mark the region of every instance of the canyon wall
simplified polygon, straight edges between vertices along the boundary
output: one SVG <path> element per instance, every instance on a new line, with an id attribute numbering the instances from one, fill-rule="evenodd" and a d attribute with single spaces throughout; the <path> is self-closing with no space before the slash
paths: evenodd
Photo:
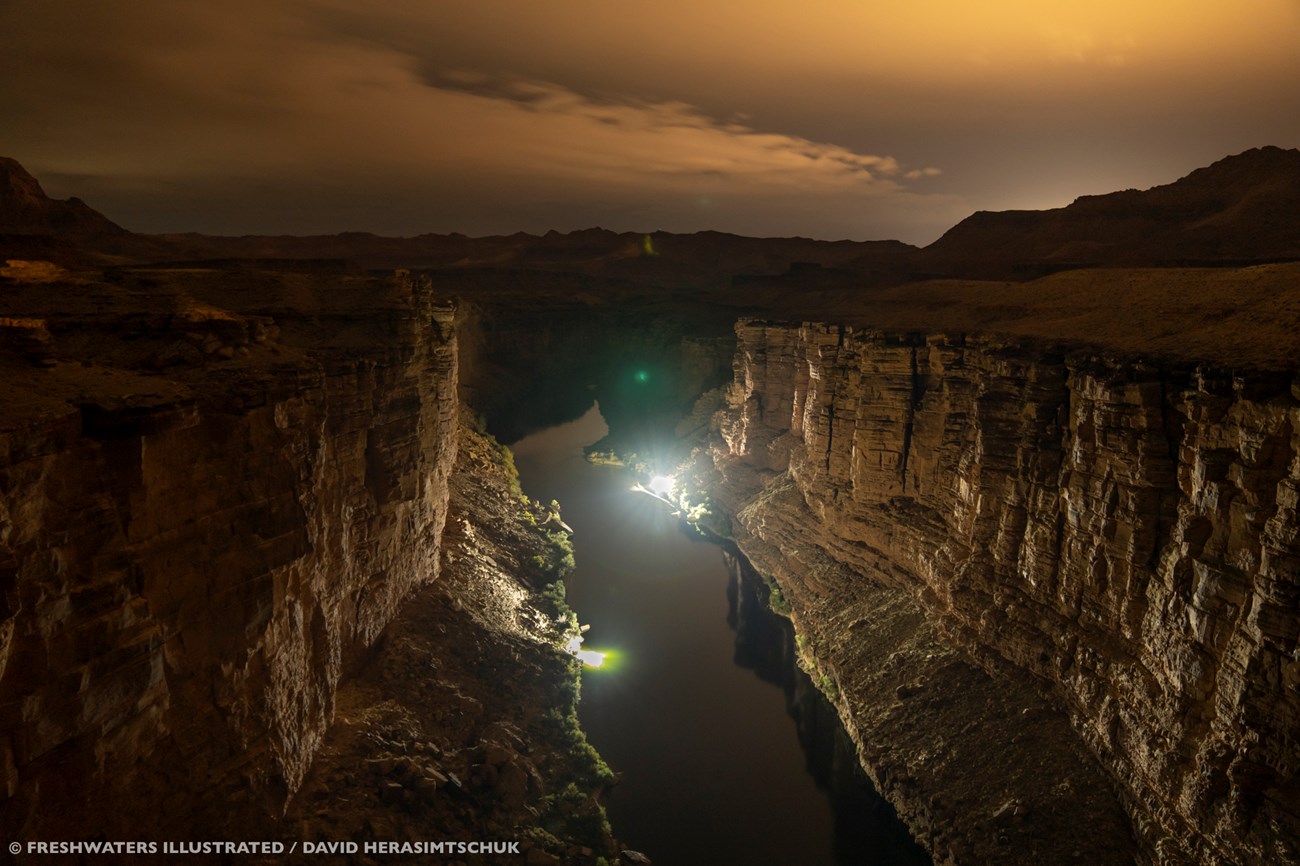
<path id="1" fill-rule="evenodd" d="M 238 285 L 243 276 L 184 274 L 177 295 L 166 276 L 138 278 L 131 297 L 149 294 L 139 315 L 83 313 L 70 304 L 52 313 L 41 358 L 1 356 L 9 383 L 0 436 L 0 810 L 7 839 L 163 838 L 233 830 L 239 839 L 276 814 L 303 777 L 333 715 L 334 695 L 345 667 L 373 642 L 412 589 L 436 577 L 456 438 L 456 311 L 405 279 L 326 285 L 289 275 L 263 285 Z M 120 286 L 95 285 L 66 290 L 81 303 L 125 295 Z"/>
<path id="2" fill-rule="evenodd" d="M 863 731 L 872 712 L 855 689 L 898 659 L 866 658 L 855 648 L 887 629 L 938 629 L 940 638 L 1007 682 L 1033 684 L 1070 723 L 1059 736 L 1085 743 L 1120 795 L 1142 858 L 1151 862 L 1300 863 L 1300 784 L 1296 775 L 1300 726 L 1300 520 L 1300 381 L 1293 372 L 1238 372 L 1068 352 L 1026 340 L 890 333 L 817 324 L 787 325 L 741 320 L 732 386 L 713 456 L 718 497 L 734 516 L 737 543 L 784 591 L 797 626 L 808 625 L 810 664 L 821 669 L 850 729 Z M 913 792 L 899 811 L 933 839 L 943 818 L 940 798 Z M 939 862 L 995 862 L 966 843 L 931 845 Z M 881 787 L 904 801 L 920 770 L 900 764 Z M 931 748 L 936 761 L 968 739 L 975 720 Z M 864 734 L 859 745 L 869 770 L 889 763 Z M 886 703 L 901 704 L 926 683 L 899 686 Z M 1040 753 L 1028 748 L 1011 762 L 1032 763 Z M 1085 826 L 1083 835 L 1121 831 Z"/>

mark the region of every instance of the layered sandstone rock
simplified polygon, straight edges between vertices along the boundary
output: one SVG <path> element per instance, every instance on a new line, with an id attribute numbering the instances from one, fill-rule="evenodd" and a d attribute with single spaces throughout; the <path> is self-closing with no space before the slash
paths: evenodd
<path id="1" fill-rule="evenodd" d="M 575 723 L 581 665 L 563 650 L 571 620 L 543 592 L 562 552 L 550 542 L 527 498 L 521 496 L 508 451 L 461 424 L 438 581 L 415 591 L 355 675 L 347 678 L 337 694 L 337 714 L 303 785 L 292 799 L 277 837 L 304 840 L 418 842 L 445 840 L 509 840 L 518 844 L 518 852 L 491 856 L 465 854 L 460 860 L 488 864 L 547 862 L 589 866 L 599 857 L 615 858 L 621 848 L 610 835 L 598 798 L 611 777 Z M 293 864 L 352 864 L 357 855 L 301 854 L 266 858 L 265 866 Z"/>
<path id="2" fill-rule="evenodd" d="M 0 436 L 0 767 L 5 838 L 157 838 L 237 827 L 244 832 L 274 815 L 303 777 L 332 715 L 335 692 L 348 659 L 375 639 L 410 591 L 436 577 L 456 436 L 455 310 L 406 280 L 318 283 L 296 278 L 190 274 L 132 277 L 129 285 L 61 285 L 11 299 L 16 307 L 45 305 L 42 357 L 0 356 L 7 382 Z"/>
<path id="3" fill-rule="evenodd" d="M 721 443 L 715 452 L 723 499 L 736 515 L 739 545 L 779 580 L 808 633 L 822 636 L 811 661 L 837 674 L 841 712 L 870 724 L 870 712 L 850 700 L 881 672 L 852 663 L 855 641 L 844 634 L 887 626 L 900 604 L 1009 683 L 1031 677 L 1045 685 L 1118 787 L 1147 860 L 1216 863 L 1300 863 L 1299 657 L 1300 541 L 1300 380 L 1288 373 L 1228 372 L 1063 353 L 1023 340 L 887 333 L 822 325 L 787 326 L 741 321 L 730 408 L 719 416 Z M 935 852 L 962 863 L 961 845 Z"/>

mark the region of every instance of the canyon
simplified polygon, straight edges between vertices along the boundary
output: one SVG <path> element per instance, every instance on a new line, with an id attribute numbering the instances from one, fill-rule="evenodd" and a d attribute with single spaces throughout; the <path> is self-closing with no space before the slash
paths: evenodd
<path id="1" fill-rule="evenodd" d="M 795 326 L 746 321 L 739 324 L 735 380 L 719 422 L 708 487 L 735 517 L 735 540 L 760 570 L 774 577 L 809 645 L 810 665 L 825 675 L 883 789 L 900 789 L 919 823 L 951 831 L 971 822 L 947 815 L 978 731 L 946 730 L 923 749 L 882 749 L 899 704 L 925 702 L 928 713 L 949 714 L 957 670 L 968 664 L 938 651 L 917 665 L 916 631 L 877 641 L 909 618 L 933 622 L 940 640 L 998 679 L 1047 684 L 1071 725 L 1034 704 L 1005 709 L 1035 716 L 1036 731 L 1009 748 L 1001 709 L 964 708 L 950 724 L 993 725 L 1003 735 L 980 747 L 985 759 L 1023 767 L 1033 776 L 961 804 L 987 823 L 936 853 L 957 862 L 1017 862 L 982 849 L 998 836 L 999 804 L 1024 801 L 1029 812 L 1055 811 L 1052 837 L 1093 836 L 1108 823 L 1093 804 L 1064 803 L 1087 773 L 1058 767 L 1072 729 L 1113 776 L 1145 858 L 1158 862 L 1295 862 L 1297 665 L 1297 398 L 1300 387 L 1292 372 L 1244 374 L 1055 351 L 1027 343 L 938 333 L 902 335 L 813 324 Z"/>
<path id="2" fill-rule="evenodd" d="M 791 619 L 800 663 L 837 709 L 865 770 L 938 863 L 1300 864 L 1300 520 L 1300 279 L 1295 226 L 1276 211 L 1300 186 L 1299 153 L 1270 148 L 1222 161 L 1168 187 L 1085 200 L 1042 217 L 977 215 L 930 248 L 596 232 L 539 239 L 220 239 L 132 236 L 79 203 L 49 203 L 29 176 L 6 165 L 0 414 L 0 831 L 9 839 L 135 838 L 145 813 L 151 838 L 246 837 L 260 832 L 312 839 L 419 838 L 419 827 L 524 834 L 530 863 L 632 862 L 599 812 L 602 769 L 571 722 L 578 670 L 560 648 L 565 612 L 543 594 L 560 569 L 545 510 L 514 489 L 503 441 L 577 416 L 598 399 L 612 434 L 601 449 L 680 465 L 687 494 L 709 503 L 710 525 L 766 578 L 771 605 Z"/>

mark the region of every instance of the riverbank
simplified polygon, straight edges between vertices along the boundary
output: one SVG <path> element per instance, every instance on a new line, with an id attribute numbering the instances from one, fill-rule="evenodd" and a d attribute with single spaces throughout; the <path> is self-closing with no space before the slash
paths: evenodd
<path id="1" fill-rule="evenodd" d="M 519 854 L 468 857 L 454 852 L 422 862 L 447 863 L 609 866 L 623 862 L 598 798 L 612 777 L 577 725 L 578 663 L 560 649 L 571 621 L 546 579 L 560 568 L 558 552 L 519 493 L 508 452 L 472 428 L 462 416 L 458 458 L 453 471 L 441 577 L 417 592 L 339 694 L 334 722 L 304 784 L 291 803 L 283 823 L 284 838 L 339 842 L 489 841 L 518 844 Z M 380 862 L 360 853 L 337 858 L 340 863 Z M 302 862 L 323 863 L 318 854 Z"/>
<path id="2" fill-rule="evenodd" d="M 760 616 L 755 604 L 740 610 L 736 577 L 722 547 L 694 533 L 662 499 L 631 489 L 637 479 L 628 469 L 586 462 L 582 448 L 607 432 L 595 407 L 580 419 L 539 432 L 513 445 L 525 488 L 544 499 L 557 498 L 574 533 L 576 563 L 567 598 L 590 628 L 588 645 L 614 651 L 602 669 L 585 672 L 580 716 L 585 731 L 621 779 L 607 800 L 611 820 L 623 839 L 662 862 L 683 866 L 742 863 L 752 866 L 855 866 L 927 862 L 895 819 L 850 792 L 851 779 L 837 789 L 805 748 L 813 738 L 820 750 L 834 736 L 803 737 L 801 727 L 826 717 L 795 710 L 785 674 L 754 659 L 766 653 L 782 660 L 792 644 L 780 633 L 754 628 Z"/>
<path id="3" fill-rule="evenodd" d="M 718 506 L 733 516 L 732 535 L 737 546 L 774 589 L 772 602 L 793 624 L 800 666 L 835 707 L 871 780 L 939 864 L 1104 863 L 1119 865 L 1133 862 L 1131 837 L 1107 779 L 1072 741 L 1069 722 L 1025 676 L 989 675 L 952 646 L 912 600 L 899 590 L 874 584 L 854 574 L 801 537 L 797 526 L 783 521 L 781 515 L 794 512 L 793 487 L 756 473 L 742 486 L 735 466 L 726 481 L 702 451 L 684 476 L 698 479 L 715 495 Z"/>

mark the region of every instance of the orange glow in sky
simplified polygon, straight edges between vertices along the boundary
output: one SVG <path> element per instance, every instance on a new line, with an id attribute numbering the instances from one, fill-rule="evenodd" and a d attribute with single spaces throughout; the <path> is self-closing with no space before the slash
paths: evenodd
<path id="1" fill-rule="evenodd" d="M 56 195 L 80 195 L 121 223 L 141 230 L 305 233 L 361 229 L 393 234 L 456 230 L 476 234 L 602 226 L 631 231 L 718 229 L 750 234 L 929 240 L 975 209 L 1061 206 L 1077 195 L 1164 183 L 1223 156 L 1263 144 L 1300 145 L 1300 4 L 1296 0 L 1096 2 L 813 0 L 806 2 L 691 0 L 438 0 L 178 3 L 166 0 L 84 4 L 60 0 L 14 0 L 0 8 L 0 153 L 20 159 Z"/>

